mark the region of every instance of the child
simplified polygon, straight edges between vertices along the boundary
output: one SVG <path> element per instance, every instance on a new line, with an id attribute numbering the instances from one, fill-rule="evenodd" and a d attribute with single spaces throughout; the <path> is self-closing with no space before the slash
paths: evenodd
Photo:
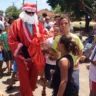
<path id="1" fill-rule="evenodd" d="M 51 76 L 50 71 L 51 69 L 55 70 L 56 60 L 52 54 L 51 51 L 52 51 L 51 47 L 52 49 L 53 40 L 54 42 L 53 37 L 52 37 L 46 40 L 46 44 L 49 44 L 49 48 L 46 50 L 45 59 L 46 63 L 45 66 L 45 76 L 47 80 L 51 80 Z"/>
<path id="2" fill-rule="evenodd" d="M 58 49 L 61 53 L 61 58 L 57 60 L 56 65 L 55 73 L 54 73 L 52 82 L 53 84 L 53 96 L 78 96 L 78 88 L 74 82 L 73 78 L 72 77 L 73 67 L 74 65 L 72 56 L 68 53 L 72 52 L 74 55 L 78 55 L 80 51 L 80 50 L 76 43 L 75 43 L 70 35 L 65 35 L 67 36 L 62 36 L 59 41 L 58 45 Z"/>
<path id="3" fill-rule="evenodd" d="M 94 45 L 95 43 L 94 49 L 93 49 L 89 58 L 89 59 L 91 62 L 89 70 L 89 74 L 90 88 L 90 96 L 96 96 L 96 32 L 94 35 Z"/>
<path id="4" fill-rule="evenodd" d="M 4 32 L 1 34 L 2 40 L 4 43 L 4 49 L 2 53 L 3 54 L 3 58 L 7 65 L 8 69 L 8 74 L 10 74 L 11 70 L 13 57 L 8 44 L 8 40 L 6 39 L 8 39 L 9 25 L 10 24 L 5 24 L 5 32 Z"/>
<path id="5" fill-rule="evenodd" d="M 2 22 L 0 20 L 0 77 L 1 77 L 3 72 L 2 71 L 3 59 L 2 55 L 3 43 L 1 36 L 3 29 L 4 31 L 4 26 Z"/>
<path id="6" fill-rule="evenodd" d="M 15 80 L 17 72 L 18 68 L 17 70 L 17 65 L 15 61 L 14 60 L 13 67 L 13 72 L 9 86 L 8 86 L 6 91 L 11 91 L 13 88 L 14 78 Z"/>
<path id="7" fill-rule="evenodd" d="M 45 51 L 45 62 L 46 60 L 45 69 L 45 78 L 50 81 L 52 80 L 52 76 L 54 69 L 55 71 L 56 61 L 58 57 L 58 54 L 57 53 L 52 47 L 54 40 L 54 39 L 59 33 L 59 29 L 55 26 L 54 25 L 54 30 L 50 33 L 53 33 L 53 36 L 52 37 L 47 39 L 44 43 L 45 43 L 45 46 L 47 46 L 47 49 L 45 49 L 46 53 Z"/>

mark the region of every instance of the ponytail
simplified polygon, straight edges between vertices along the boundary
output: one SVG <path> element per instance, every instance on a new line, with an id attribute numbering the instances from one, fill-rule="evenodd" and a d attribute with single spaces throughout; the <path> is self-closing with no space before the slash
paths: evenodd
<path id="1" fill-rule="evenodd" d="M 70 35 L 66 35 L 68 36 L 62 36 L 60 39 L 60 43 L 62 43 L 67 51 L 68 52 L 70 52 L 75 55 L 79 55 L 80 53 L 80 51 L 79 47 L 76 43 L 72 38 Z"/>

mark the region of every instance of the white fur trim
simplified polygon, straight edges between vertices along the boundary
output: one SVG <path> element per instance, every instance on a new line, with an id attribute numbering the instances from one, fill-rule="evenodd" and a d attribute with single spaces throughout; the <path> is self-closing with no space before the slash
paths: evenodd
<path id="1" fill-rule="evenodd" d="M 18 53 L 18 52 L 23 45 L 22 43 L 19 43 L 14 53 L 15 58 L 16 57 Z"/>
<path id="2" fill-rule="evenodd" d="M 36 8 L 32 7 L 23 7 L 22 10 L 25 11 L 29 10 L 33 12 L 36 12 Z"/>
<path id="3" fill-rule="evenodd" d="M 39 33 L 39 29 L 37 24 L 35 24 L 36 29 L 37 33 Z"/>
<path id="4" fill-rule="evenodd" d="M 47 33 L 49 33 L 48 29 L 44 28 L 44 31 L 45 29 Z"/>

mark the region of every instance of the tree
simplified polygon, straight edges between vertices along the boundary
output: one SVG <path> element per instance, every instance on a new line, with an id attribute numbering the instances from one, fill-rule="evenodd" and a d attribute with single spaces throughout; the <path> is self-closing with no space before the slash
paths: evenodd
<path id="1" fill-rule="evenodd" d="M 53 12 L 58 14 L 62 13 L 60 9 L 62 8 L 58 5 L 53 9 Z"/>
<path id="2" fill-rule="evenodd" d="M 16 19 L 17 17 L 18 19 L 19 14 L 21 11 L 19 8 L 18 10 L 16 6 L 10 6 L 6 9 L 5 14 L 8 18 L 11 18 L 12 17 Z"/>
<path id="3" fill-rule="evenodd" d="M 3 12 L 4 11 L 0 10 L 0 16 L 3 16 Z"/>
<path id="4" fill-rule="evenodd" d="M 94 15 L 94 10 L 96 7 L 96 1 L 94 0 L 47 0 L 47 3 L 54 9 L 56 6 L 57 5 L 59 4 L 61 8 L 61 11 L 67 10 L 66 11 L 71 13 L 71 15 L 77 17 L 75 18 L 79 19 L 84 16 L 85 16 L 86 24 L 85 26 L 86 32 L 89 32 L 89 23 L 91 19 L 92 18 L 96 17 Z"/>

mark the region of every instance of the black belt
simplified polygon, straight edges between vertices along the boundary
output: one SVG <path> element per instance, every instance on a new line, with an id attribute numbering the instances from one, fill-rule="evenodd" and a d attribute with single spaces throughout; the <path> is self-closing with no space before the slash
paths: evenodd
<path id="1" fill-rule="evenodd" d="M 24 45 L 21 49 L 23 53 L 23 56 L 26 58 L 31 58 L 28 52 L 28 47 L 25 46 Z"/>

